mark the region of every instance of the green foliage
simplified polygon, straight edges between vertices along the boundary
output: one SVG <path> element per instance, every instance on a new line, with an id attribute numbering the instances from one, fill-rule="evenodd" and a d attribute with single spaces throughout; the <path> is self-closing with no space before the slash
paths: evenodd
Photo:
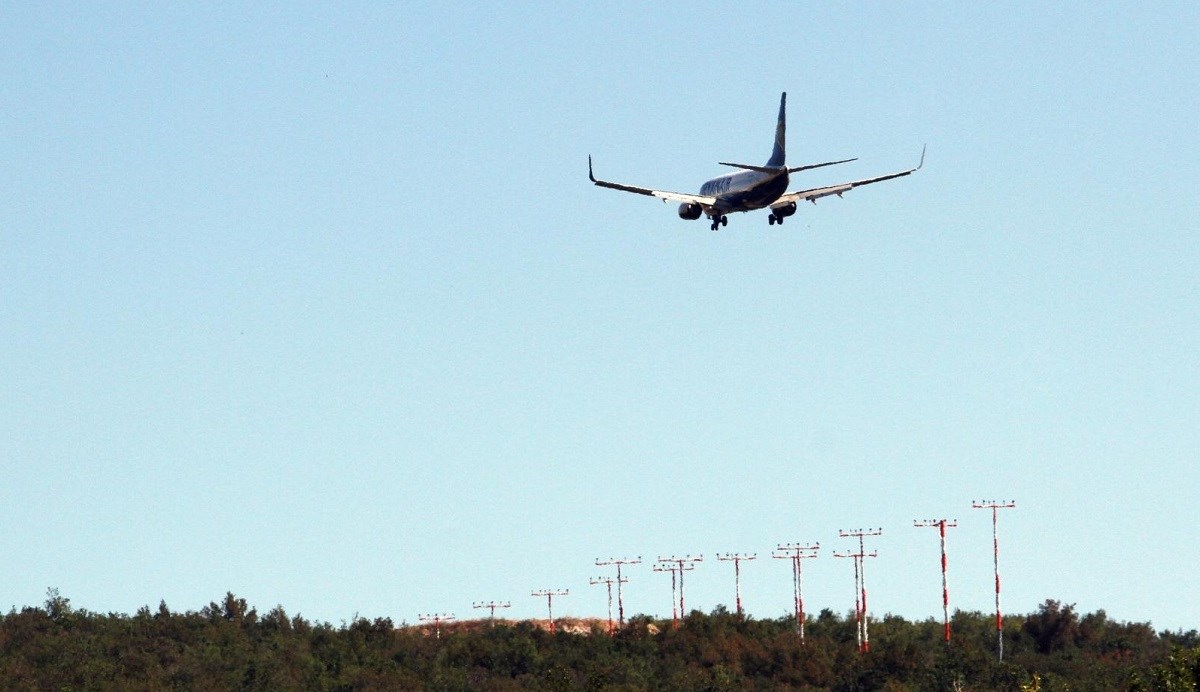
<path id="1" fill-rule="evenodd" d="M 960 611 L 953 614 L 951 644 L 944 643 L 941 621 L 910 622 L 891 614 L 871 621 L 871 651 L 857 651 L 854 617 L 825 610 L 806 623 L 806 639 L 800 640 L 793 618 L 759 620 L 737 616 L 720 607 L 708 614 L 692 611 L 678 627 L 640 614 L 610 638 L 598 627 L 589 634 L 549 633 L 527 622 L 444 625 L 440 640 L 422 628 L 398 627 L 388 618 L 357 618 L 339 627 L 308 621 L 277 606 L 262 614 L 232 593 L 194 612 L 172 612 L 165 603 L 140 609 L 132 616 L 94 613 L 72 608 L 70 601 L 51 588 L 44 606 L 0 615 L 0 689 L 29 690 L 282 690 L 573 690 L 616 692 L 675 690 L 1068 690 L 1196 690 L 1200 677 L 1200 649 L 1195 632 L 1156 634 L 1147 623 L 1115 623 L 1102 611 L 1080 616 L 1072 606 L 1048 599 L 1035 614 L 1006 618 L 1005 661 L 997 661 L 995 624 L 991 615 Z"/>
<path id="2" fill-rule="evenodd" d="M 1076 644 L 1079 637 L 1079 619 L 1075 613 L 1073 604 L 1064 606 L 1057 601 L 1048 599 L 1039 609 L 1038 613 L 1028 617 L 1022 629 L 1033 637 L 1038 652 L 1044 654 L 1065 649 Z"/>
<path id="3" fill-rule="evenodd" d="M 1136 690 L 1152 690 L 1156 692 L 1193 692 L 1200 689 L 1200 647 L 1185 649 L 1173 646 L 1166 661 L 1152 666 L 1146 679 L 1137 681 Z"/>

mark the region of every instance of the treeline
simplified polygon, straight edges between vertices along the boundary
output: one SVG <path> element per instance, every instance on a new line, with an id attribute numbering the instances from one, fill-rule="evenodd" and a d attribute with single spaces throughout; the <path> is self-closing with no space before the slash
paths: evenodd
<path id="1" fill-rule="evenodd" d="M 93 613 L 73 607 L 53 589 L 43 607 L 29 607 L 0 616 L 0 690 L 611 690 L 1196 690 L 1200 677 L 1200 634 L 1155 632 L 1149 624 L 1115 622 L 1102 611 L 1081 615 L 1071 606 L 1049 599 L 1033 614 L 1005 618 L 1004 661 L 997 661 L 994 616 L 976 612 L 957 612 L 952 620 L 953 642 L 945 646 L 941 621 L 912 622 L 891 615 L 870 623 L 870 652 L 857 652 L 855 620 L 826 610 L 807 620 L 802 641 L 791 617 L 761 620 L 739 617 L 720 607 L 708 614 L 692 611 L 675 630 L 670 622 L 637 615 L 610 638 L 599 625 L 588 634 L 549 632 L 529 622 L 443 626 L 438 638 L 426 627 L 396 626 L 389 618 L 359 619 L 337 626 L 288 616 L 281 606 L 262 614 L 232 594 L 197 611 L 171 612 L 165 604 L 130 615 Z"/>

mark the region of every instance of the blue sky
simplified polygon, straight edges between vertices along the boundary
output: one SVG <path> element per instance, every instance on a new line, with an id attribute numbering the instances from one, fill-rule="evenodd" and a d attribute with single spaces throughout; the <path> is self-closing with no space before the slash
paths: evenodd
<path id="1" fill-rule="evenodd" d="M 569 588 L 556 613 L 603 615 L 596 557 L 703 553 L 706 561 L 688 577 L 688 605 L 707 610 L 733 601 L 732 566 L 714 561 L 716 552 L 758 552 L 743 570 L 743 602 L 754 617 L 779 617 L 792 607 L 788 563 L 767 559 L 776 543 L 821 541 L 822 557 L 805 565 L 808 608 L 853 609 L 853 576 L 838 529 L 883 526 L 867 576 L 873 613 L 940 618 L 937 535 L 912 519 L 958 518 L 949 538 L 952 607 L 992 609 L 991 515 L 969 507 L 973 499 L 1016 499 L 1000 524 L 1005 610 L 1028 613 L 1048 597 L 1170 630 L 1200 627 L 1200 601 L 1190 583 L 1200 556 L 1194 496 L 1200 487 L 1200 240 L 1198 97 L 1200 11 L 1194 3 L 1003 4 L 654 6 L 303 5 L 13 4 L 0 11 L 0 358 L 6 395 L 0 399 L 1 606 L 39 604 L 51 585 L 88 610 L 130 612 L 145 604 L 195 610 L 231 591 L 253 603 L 336 623 L 358 615 L 414 622 L 420 612 L 472 614 L 472 601 L 509 599 L 513 618 L 543 613 L 533 588 Z M 720 233 L 676 217 L 674 206 L 588 185 L 586 156 L 605 178 L 689 192 L 722 170 L 715 162 L 766 160 L 780 91 L 789 92 L 789 164 L 859 156 L 858 162 L 799 175 L 793 189 L 904 169 L 930 148 L 920 173 L 805 206 L 782 227 L 767 226 L 765 212 L 734 216 Z M 670 616 L 670 581 L 644 564 L 629 570 L 626 611 Z"/>

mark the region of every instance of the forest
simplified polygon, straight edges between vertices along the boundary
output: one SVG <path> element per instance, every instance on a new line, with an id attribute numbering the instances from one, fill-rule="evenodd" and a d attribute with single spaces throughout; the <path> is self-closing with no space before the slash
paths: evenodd
<path id="1" fill-rule="evenodd" d="M 69 600 L 51 588 L 43 606 L 11 610 L 0 622 L 0 690 L 593 690 L 598 691 L 685 690 L 1196 690 L 1200 677 L 1200 636 L 1196 631 L 1156 632 L 1150 624 L 1112 621 L 1102 610 L 1082 615 L 1064 601 L 1046 600 L 1033 614 L 1005 616 L 1003 660 L 998 660 L 994 614 L 954 612 L 951 643 L 944 642 L 941 620 L 909 621 L 891 614 L 871 621 L 869 651 L 858 650 L 856 618 L 825 610 L 806 619 L 803 640 L 792 616 L 760 620 L 734 615 L 721 606 L 708 614 L 693 610 L 678 624 L 638 614 L 610 635 L 602 622 L 586 631 L 550 631 L 539 622 L 482 621 L 414 626 L 382 618 L 357 618 L 337 626 L 288 615 L 280 605 L 262 613 L 231 593 L 195 611 L 173 612 L 165 603 L 130 614 L 101 614 L 73 608 Z"/>

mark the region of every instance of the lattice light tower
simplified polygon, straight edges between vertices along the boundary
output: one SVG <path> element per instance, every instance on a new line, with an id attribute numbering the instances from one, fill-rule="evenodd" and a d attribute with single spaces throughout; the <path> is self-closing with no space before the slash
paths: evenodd
<path id="1" fill-rule="evenodd" d="M 788 543 L 778 545 L 772 557 L 776 559 L 787 559 L 791 561 L 793 569 L 794 604 L 797 632 L 803 642 L 805 634 L 804 626 L 805 615 L 803 597 L 802 566 L 802 560 L 815 558 L 820 547 L 819 543 L 810 544 Z"/>
<path id="2" fill-rule="evenodd" d="M 490 610 L 489 620 L 493 628 L 494 626 L 496 609 L 501 608 L 511 608 L 511 602 L 489 601 L 487 602 L 481 602 L 473 603 L 472 607 L 476 609 L 482 608 L 486 608 Z"/>
<path id="3" fill-rule="evenodd" d="M 683 572 L 695 570 L 695 563 L 702 561 L 704 556 L 667 557 L 659 557 L 657 562 L 653 567 L 653 571 L 670 571 L 672 575 L 673 627 L 678 627 L 680 621 L 685 615 L 684 585 Z M 678 610 L 675 602 L 676 590 L 676 582 L 678 582 Z"/>
<path id="4" fill-rule="evenodd" d="M 544 589 L 535 591 L 530 594 L 535 597 L 547 597 L 549 629 L 553 634 L 556 630 L 552 612 L 552 601 L 555 596 L 564 596 L 569 594 L 569 589 Z"/>
<path id="5" fill-rule="evenodd" d="M 859 593 L 856 597 L 856 605 L 860 647 L 860 651 L 865 652 L 869 650 L 868 613 L 866 580 L 865 573 L 865 557 L 877 557 L 877 552 L 866 553 L 864 545 L 864 537 L 871 536 L 878 536 L 882 534 L 882 528 L 869 529 L 839 530 L 839 537 L 858 537 L 859 551 L 855 554 L 834 555 L 837 557 L 853 557 L 855 561 L 856 586 Z"/>
<path id="6" fill-rule="evenodd" d="M 627 582 L 629 578 L 615 577 L 601 577 L 597 578 L 589 578 L 590 585 L 605 584 L 607 588 L 608 606 L 608 633 L 611 637 L 614 631 L 614 626 L 612 610 L 612 586 L 614 582 L 618 584 L 618 592 L 620 588 L 621 581 Z"/>
<path id="7" fill-rule="evenodd" d="M 739 618 L 743 617 L 743 610 L 740 589 L 740 562 L 747 561 L 756 559 L 756 554 L 750 553 L 726 553 L 717 555 L 718 561 L 731 561 L 734 563 L 735 581 L 736 614 Z"/>
<path id="8" fill-rule="evenodd" d="M 618 620 L 619 626 L 624 627 L 624 612 L 623 603 L 622 584 L 629 580 L 626 578 L 622 578 L 621 570 L 623 565 L 639 564 L 643 561 L 640 555 L 634 558 L 610 558 L 606 560 L 596 559 L 595 564 L 599 566 L 615 565 L 617 573 L 616 581 L 617 585 L 618 607 Z"/>
<path id="9" fill-rule="evenodd" d="M 957 520 L 941 519 L 914 520 L 914 527 L 935 527 L 939 529 L 941 556 L 942 593 L 944 630 L 944 642 L 949 645 L 951 637 L 951 629 L 948 615 L 949 607 L 947 572 L 946 534 L 946 527 L 957 527 Z"/>
<path id="10" fill-rule="evenodd" d="M 1001 583 L 998 562 L 999 551 L 997 521 L 998 509 L 1016 508 L 1016 501 L 1003 501 L 987 500 L 972 502 L 972 508 L 991 509 L 992 513 L 994 558 L 995 592 L 997 643 L 998 660 L 1003 660 L 1003 625 L 1000 594 L 1001 590 Z"/>
<path id="11" fill-rule="evenodd" d="M 456 619 L 453 614 L 441 613 L 433 613 L 431 614 L 419 614 L 418 619 L 422 622 L 433 622 L 435 630 L 435 639 L 440 639 L 440 623 Z"/>

